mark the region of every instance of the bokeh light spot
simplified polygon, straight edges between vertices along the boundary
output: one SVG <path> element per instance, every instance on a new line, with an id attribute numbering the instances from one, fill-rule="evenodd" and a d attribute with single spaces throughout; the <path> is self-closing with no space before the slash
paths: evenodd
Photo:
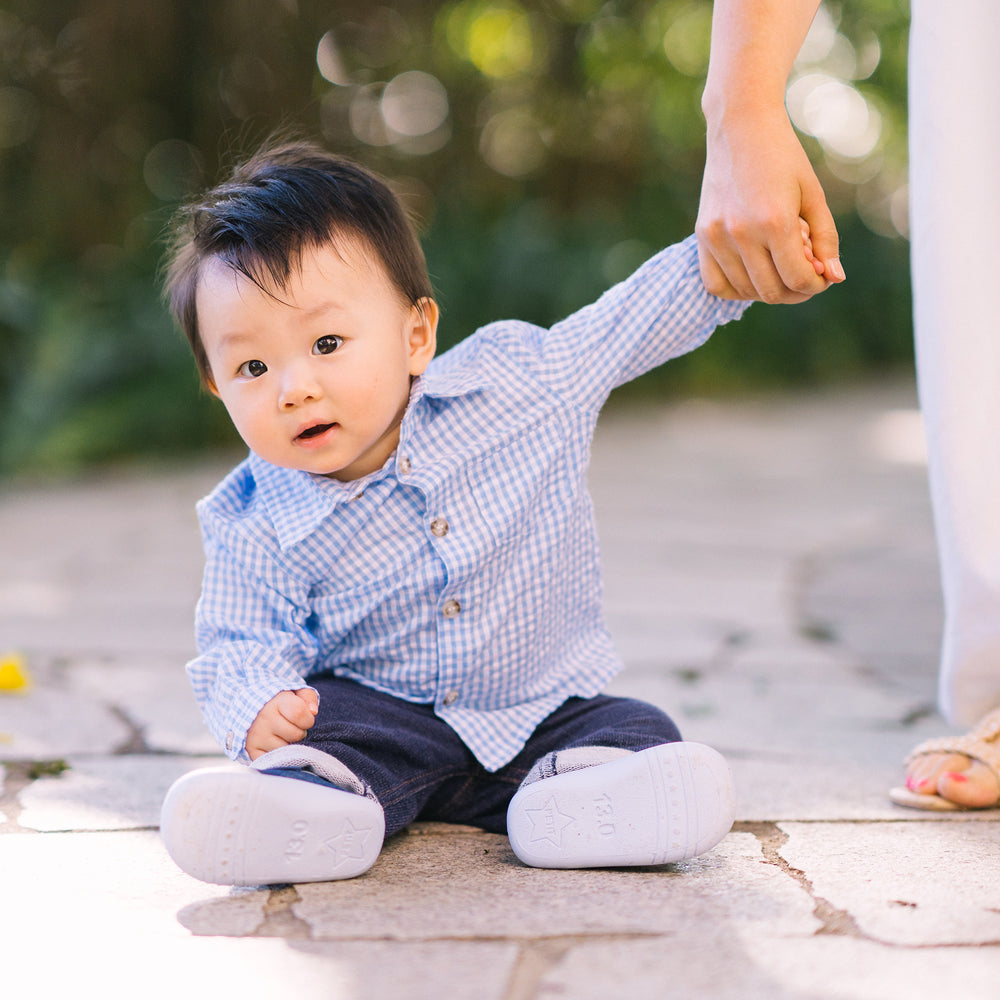
<path id="1" fill-rule="evenodd" d="M 533 31 L 530 16 L 519 6 L 512 3 L 491 3 L 480 0 L 466 0 L 455 6 L 448 17 L 446 33 L 451 47 L 458 54 L 469 61 L 485 75 L 494 78 L 506 78 L 527 72 L 535 66 L 540 56 L 539 43 Z"/>
<path id="2" fill-rule="evenodd" d="M 176 201 L 190 194 L 202 181 L 203 170 L 200 154 L 193 146 L 179 139 L 169 139 L 156 144 L 145 157 L 142 176 L 151 192 L 162 201 Z"/>
<path id="3" fill-rule="evenodd" d="M 352 23 L 344 25 L 344 44 L 351 49 L 353 57 L 361 64 L 370 68 L 379 69 L 394 63 L 404 57 L 411 42 L 411 34 L 406 21 L 400 12 L 390 7 L 380 6 L 369 9 L 362 24 Z"/>
<path id="4" fill-rule="evenodd" d="M 358 139 L 371 146 L 391 146 L 392 139 L 382 115 L 381 100 L 385 87 L 384 83 L 379 82 L 358 88 L 351 100 L 348 114 L 351 130 Z"/>
<path id="5" fill-rule="evenodd" d="M 395 77 L 386 85 L 381 98 L 381 115 L 389 129 L 401 136 L 412 137 L 426 135 L 433 132 L 445 123 L 449 112 L 448 96 L 444 87 L 436 77 L 420 71 L 407 71 Z"/>
<path id="6" fill-rule="evenodd" d="M 234 115 L 244 121 L 253 114 L 261 102 L 274 88 L 274 75 L 265 62 L 253 53 L 242 52 L 236 54 L 220 72 L 219 79 L 219 91 L 220 95 Z"/>
<path id="7" fill-rule="evenodd" d="M 857 89 L 847 83 L 825 74 L 807 74 L 794 82 L 788 91 L 787 102 L 789 113 L 795 125 L 803 131 L 816 137 L 828 153 L 848 159 L 863 159 L 874 151 L 881 137 L 882 123 L 880 114 Z"/>
<path id="8" fill-rule="evenodd" d="M 670 63 L 682 74 L 693 77 L 699 77 L 707 71 L 710 45 L 712 9 L 710 4 L 696 3 L 684 8 L 672 22 L 665 32 L 663 40 L 663 49 Z"/>
<path id="9" fill-rule="evenodd" d="M 800 65 L 821 63 L 830 52 L 834 45 L 838 34 L 836 25 L 830 12 L 825 4 L 821 4 L 817 10 L 805 39 L 798 54 L 796 62 Z"/>
<path id="10" fill-rule="evenodd" d="M 882 54 L 880 41 L 877 35 L 872 31 L 868 31 L 863 34 L 858 52 L 858 63 L 855 76 L 856 79 L 869 79 L 880 64 Z"/>
<path id="11" fill-rule="evenodd" d="M 495 114 L 487 123 L 480 139 L 480 151 L 486 163 L 498 173 L 515 178 L 528 175 L 541 166 L 546 159 L 547 149 L 533 116 L 526 109 L 512 109 Z"/>
<path id="12" fill-rule="evenodd" d="M 327 31 L 318 42 L 316 57 L 317 68 L 324 79 L 338 86 L 348 86 L 351 82 L 351 77 L 346 68 L 334 35 L 333 31 Z"/>

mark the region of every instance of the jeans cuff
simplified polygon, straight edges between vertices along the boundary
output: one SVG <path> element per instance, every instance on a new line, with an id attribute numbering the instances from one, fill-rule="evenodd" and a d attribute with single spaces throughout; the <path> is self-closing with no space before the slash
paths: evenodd
<path id="1" fill-rule="evenodd" d="M 369 785 L 336 758 L 316 748 L 297 744 L 290 744 L 259 756 L 251 765 L 253 769 L 262 771 L 276 769 L 298 768 L 310 771 L 339 788 L 365 797 L 377 802 L 377 798 Z"/>
<path id="2" fill-rule="evenodd" d="M 582 746 L 551 752 L 539 759 L 533 766 L 521 784 L 521 788 L 543 779 L 606 763 L 635 752 L 624 748 L 601 746 Z"/>

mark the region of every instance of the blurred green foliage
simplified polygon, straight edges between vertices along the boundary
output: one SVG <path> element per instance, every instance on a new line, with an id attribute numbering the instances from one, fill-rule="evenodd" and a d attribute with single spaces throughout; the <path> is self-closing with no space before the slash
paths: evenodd
<path id="1" fill-rule="evenodd" d="M 594 297 L 660 246 L 684 237 L 694 227 L 703 161 L 704 126 L 699 104 L 708 56 L 710 0 L 454 0 L 450 2 L 321 0 L 0 0 L 0 336 L 6 363 L 0 370 L 0 471 L 63 471 L 121 456 L 164 454 L 234 441 L 225 413 L 200 391 L 186 348 L 159 303 L 156 276 L 163 229 L 178 200 L 218 178 L 227 165 L 281 125 L 318 138 L 389 176 L 420 222 L 432 275 L 442 303 L 445 347 L 488 320 L 512 315 L 547 324 Z M 718 392 L 814 383 L 909 365 L 911 355 L 905 207 L 905 54 L 908 8 L 905 0 L 845 0 L 825 4 L 799 64 L 788 104 L 839 219 L 848 284 L 797 308 L 755 306 L 739 325 L 720 332 L 707 347 L 647 378 L 674 391 Z"/>

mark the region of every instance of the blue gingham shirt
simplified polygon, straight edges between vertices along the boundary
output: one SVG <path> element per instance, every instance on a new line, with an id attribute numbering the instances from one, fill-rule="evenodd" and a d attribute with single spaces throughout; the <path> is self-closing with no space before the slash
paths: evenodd
<path id="1" fill-rule="evenodd" d="M 489 771 L 513 759 L 536 726 L 569 696 L 595 696 L 621 666 L 603 621 L 597 536 L 585 479 L 591 439 L 600 408 L 613 388 L 703 343 L 717 325 L 738 317 L 747 304 L 713 298 L 702 287 L 693 237 L 658 254 L 625 281 L 549 330 L 514 320 L 490 324 L 435 360 L 413 385 L 397 449 L 381 470 L 351 483 L 273 466 L 251 454 L 198 507 L 207 561 L 197 620 L 198 655 L 187 668 L 210 731 L 233 759 L 246 761 L 245 734 L 262 706 L 281 690 L 306 687 L 310 676 L 329 670 L 408 701 L 431 704 Z"/>

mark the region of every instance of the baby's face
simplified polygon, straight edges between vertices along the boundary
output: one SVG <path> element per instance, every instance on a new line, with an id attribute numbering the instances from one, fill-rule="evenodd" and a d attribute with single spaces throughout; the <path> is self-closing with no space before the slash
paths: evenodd
<path id="1" fill-rule="evenodd" d="M 422 374 L 434 353 L 437 309 L 433 300 L 423 300 L 421 309 L 405 303 L 380 266 L 354 242 L 337 249 L 330 245 L 303 251 L 300 268 L 285 288 L 270 294 L 217 260 L 207 262 L 200 277 L 196 301 L 200 335 L 210 364 L 215 390 L 249 449 L 273 464 L 350 481 L 381 468 L 398 445 L 400 423 L 408 401 L 411 376 Z"/>

